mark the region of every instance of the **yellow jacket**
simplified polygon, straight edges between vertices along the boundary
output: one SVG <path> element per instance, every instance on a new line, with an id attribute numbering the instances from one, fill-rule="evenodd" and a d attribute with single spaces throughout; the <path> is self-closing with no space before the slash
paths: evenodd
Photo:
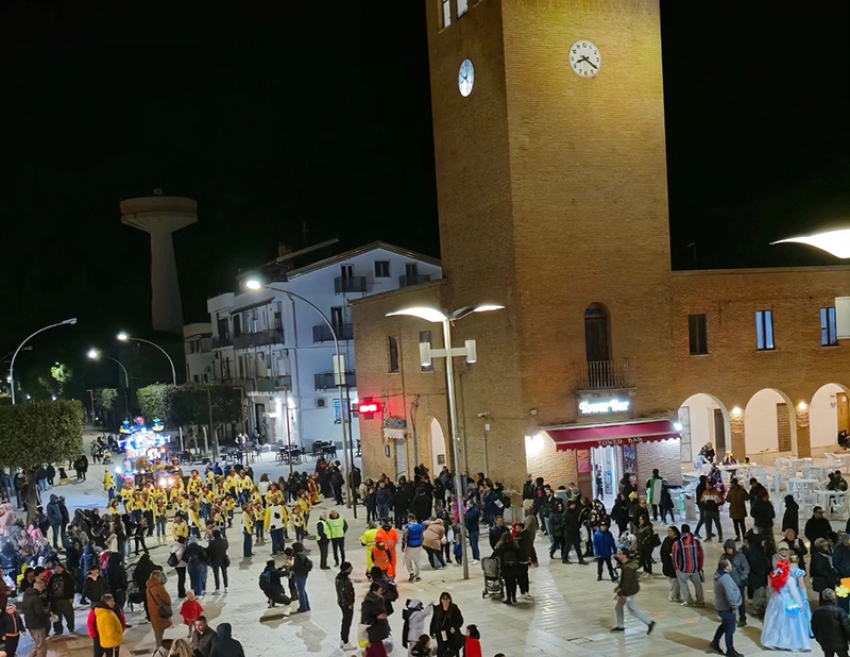
<path id="1" fill-rule="evenodd" d="M 373 563 L 373 547 L 375 546 L 378 529 L 374 528 L 375 529 L 367 529 L 363 536 L 361 536 L 360 541 L 362 545 L 366 546 L 367 556 L 367 570 L 371 570 Z"/>
<path id="2" fill-rule="evenodd" d="M 175 540 L 181 537 L 188 539 L 189 535 L 189 526 L 187 522 L 184 521 L 180 523 L 174 523 L 173 526 L 172 533 L 175 539 Z"/>
<path id="3" fill-rule="evenodd" d="M 242 516 L 243 526 L 244 531 L 249 534 L 253 534 L 254 520 L 253 515 L 249 512 L 243 512 Z"/>
<path id="4" fill-rule="evenodd" d="M 272 529 L 284 529 L 288 523 L 289 515 L 285 506 L 281 505 L 273 505 L 266 508 L 264 525 L 265 527 L 265 531 L 269 531 Z"/>
<path id="5" fill-rule="evenodd" d="M 112 648 L 122 645 L 123 641 L 123 628 L 117 613 L 108 607 L 97 606 L 93 611 L 95 615 L 98 636 L 101 647 L 106 648 Z"/>

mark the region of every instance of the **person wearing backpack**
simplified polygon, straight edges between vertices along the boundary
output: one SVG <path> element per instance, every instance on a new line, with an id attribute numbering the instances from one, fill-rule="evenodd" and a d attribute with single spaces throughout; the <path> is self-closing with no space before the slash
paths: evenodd
<path id="1" fill-rule="evenodd" d="M 309 601 L 306 590 L 306 584 L 307 578 L 313 566 L 313 562 L 306 555 L 304 551 L 304 545 L 300 542 L 296 542 L 292 544 L 293 557 L 292 576 L 298 593 L 299 605 L 296 613 L 302 613 L 310 611 Z"/>
<path id="2" fill-rule="evenodd" d="M 505 587 L 506 595 L 503 603 L 511 605 L 516 602 L 517 578 L 517 573 L 519 569 L 519 547 L 512 535 L 507 531 L 499 540 L 493 552 L 493 557 L 498 558 L 501 566 L 501 572 L 505 582 Z"/>

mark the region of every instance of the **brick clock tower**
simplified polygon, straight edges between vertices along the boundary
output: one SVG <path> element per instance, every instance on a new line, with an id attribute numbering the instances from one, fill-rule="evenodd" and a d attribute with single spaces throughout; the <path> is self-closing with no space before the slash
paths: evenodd
<path id="1" fill-rule="evenodd" d="M 451 308 L 479 302 L 499 302 L 504 311 L 477 315 L 456 324 L 457 339 L 476 338 L 480 361 L 465 373 L 462 411 L 469 463 L 480 463 L 481 442 L 474 440 L 477 411 L 491 413 L 488 442 L 492 474 L 515 487 L 522 482 L 527 463 L 519 456 L 540 428 L 571 422 L 620 421 L 669 413 L 682 402 L 671 398 L 670 262 L 659 2 L 650 0 L 426 0 L 442 261 L 447 282 L 444 303 Z M 580 412 L 581 401 L 592 404 L 615 397 L 629 404 L 608 408 L 604 418 Z M 575 473 L 575 455 L 570 452 L 565 473 Z"/>

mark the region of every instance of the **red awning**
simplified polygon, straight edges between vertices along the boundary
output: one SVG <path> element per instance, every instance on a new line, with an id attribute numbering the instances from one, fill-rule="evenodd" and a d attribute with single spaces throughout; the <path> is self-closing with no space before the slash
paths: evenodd
<path id="1" fill-rule="evenodd" d="M 627 422 L 588 425 L 580 424 L 547 428 L 543 428 L 554 440 L 559 451 L 616 445 L 626 445 L 644 442 L 652 442 L 681 437 L 679 432 L 671 419 L 655 419 L 653 420 L 638 420 Z"/>

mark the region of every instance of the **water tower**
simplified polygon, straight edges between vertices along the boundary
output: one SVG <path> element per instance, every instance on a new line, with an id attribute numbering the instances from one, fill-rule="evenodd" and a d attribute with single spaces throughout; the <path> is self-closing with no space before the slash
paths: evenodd
<path id="1" fill-rule="evenodd" d="M 183 326 L 182 305 L 172 235 L 176 231 L 197 222 L 197 203 L 194 199 L 164 196 L 159 195 L 129 199 L 121 202 L 122 223 L 151 234 L 152 326 L 154 330 L 182 336 Z"/>

